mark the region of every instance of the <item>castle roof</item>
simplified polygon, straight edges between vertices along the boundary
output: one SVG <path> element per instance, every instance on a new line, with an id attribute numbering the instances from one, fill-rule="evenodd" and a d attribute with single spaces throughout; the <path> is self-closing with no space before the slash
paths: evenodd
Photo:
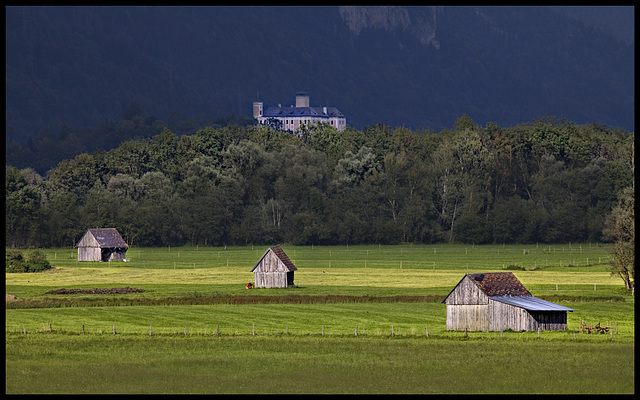
<path id="1" fill-rule="evenodd" d="M 339 117 L 344 118 L 344 114 L 339 111 L 336 107 L 326 107 L 326 114 L 323 107 L 269 107 L 264 111 L 262 116 L 268 118 L 302 117 L 325 118 Z"/>

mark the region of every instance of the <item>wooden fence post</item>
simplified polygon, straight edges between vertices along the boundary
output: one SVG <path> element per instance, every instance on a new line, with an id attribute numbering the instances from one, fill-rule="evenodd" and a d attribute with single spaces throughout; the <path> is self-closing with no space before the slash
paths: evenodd
<path id="1" fill-rule="evenodd" d="M 219 324 L 217 324 L 216 335 L 219 336 Z"/>
<path id="2" fill-rule="evenodd" d="M 115 324 L 113 324 L 113 333 L 115 336 L 116 333 Z"/>
<path id="3" fill-rule="evenodd" d="M 358 328 L 356 324 L 355 329 L 355 336 L 359 335 L 358 334 Z"/>
<path id="4" fill-rule="evenodd" d="M 429 337 L 428 324 L 426 327 L 426 336 Z"/>
<path id="5" fill-rule="evenodd" d="M 82 328 L 82 333 L 84 336 L 85 332 L 85 327 L 83 323 Z"/>
<path id="6" fill-rule="evenodd" d="M 149 334 L 151 337 L 152 333 L 152 325 L 150 325 Z"/>
<path id="7" fill-rule="evenodd" d="M 325 327 L 326 326 L 322 325 L 322 336 L 324 336 L 325 332 Z"/>
<path id="8" fill-rule="evenodd" d="M 391 335 L 393 338 L 394 334 L 393 323 L 391 326 Z"/>
<path id="9" fill-rule="evenodd" d="M 256 336 L 255 335 L 255 323 L 253 323 L 252 328 L 252 335 Z"/>

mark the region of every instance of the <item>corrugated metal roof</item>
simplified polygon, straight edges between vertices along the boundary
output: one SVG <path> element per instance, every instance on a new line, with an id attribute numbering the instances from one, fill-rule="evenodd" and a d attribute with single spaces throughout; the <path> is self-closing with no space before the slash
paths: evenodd
<path id="1" fill-rule="evenodd" d="M 105 228 L 101 229 L 89 229 L 89 231 L 98 242 L 100 248 L 128 248 L 128 246 L 123 239 L 119 233 L 115 228 Z"/>
<path id="2" fill-rule="evenodd" d="M 512 272 L 492 272 L 490 273 L 486 273 L 466 274 L 487 296 L 531 296 L 531 294 L 515 276 Z"/>
<path id="3" fill-rule="evenodd" d="M 527 296 L 510 296 L 489 296 L 490 299 L 503 303 L 511 305 L 525 309 L 529 311 L 574 311 L 573 309 L 566 307 L 541 299 L 535 297 L 531 295 Z"/>

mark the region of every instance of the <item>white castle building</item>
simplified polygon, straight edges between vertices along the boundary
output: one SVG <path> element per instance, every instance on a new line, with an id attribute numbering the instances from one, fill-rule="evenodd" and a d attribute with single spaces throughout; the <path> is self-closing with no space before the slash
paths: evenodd
<path id="1" fill-rule="evenodd" d="M 270 107 L 265 110 L 263 108 L 263 103 L 258 101 L 253 103 L 253 116 L 261 124 L 265 124 L 273 126 L 281 130 L 295 132 L 303 125 L 307 125 L 321 123 L 325 123 L 339 131 L 345 130 L 346 124 L 346 117 L 336 107 L 309 107 L 309 95 L 305 92 L 298 92 L 296 95 L 296 106 L 282 107 L 279 103 L 278 107 Z"/>

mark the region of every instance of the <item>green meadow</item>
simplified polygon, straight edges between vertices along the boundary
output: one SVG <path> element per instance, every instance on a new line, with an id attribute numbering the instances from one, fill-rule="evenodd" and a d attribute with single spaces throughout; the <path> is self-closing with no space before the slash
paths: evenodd
<path id="1" fill-rule="evenodd" d="M 74 249 L 45 249 L 54 270 L 36 274 L 6 274 L 6 293 L 18 298 L 6 303 L 6 393 L 489 393 L 634 393 L 634 301 L 619 278 L 609 276 L 607 247 L 601 244 L 569 244 L 561 245 L 516 245 L 282 246 L 297 267 L 294 287 L 283 289 L 245 289 L 245 284 L 253 281 L 252 268 L 268 247 L 264 246 L 227 247 L 133 248 L 127 252 L 128 262 L 78 263 Z M 534 295 L 575 309 L 568 314 L 568 331 L 550 332 L 458 332 L 445 330 L 446 310 L 441 301 L 466 273 L 511 270 Z M 62 288 L 123 288 L 141 288 L 143 293 L 52 295 L 45 292 Z M 580 323 L 610 325 L 612 334 L 603 335 L 579 333 Z"/>

